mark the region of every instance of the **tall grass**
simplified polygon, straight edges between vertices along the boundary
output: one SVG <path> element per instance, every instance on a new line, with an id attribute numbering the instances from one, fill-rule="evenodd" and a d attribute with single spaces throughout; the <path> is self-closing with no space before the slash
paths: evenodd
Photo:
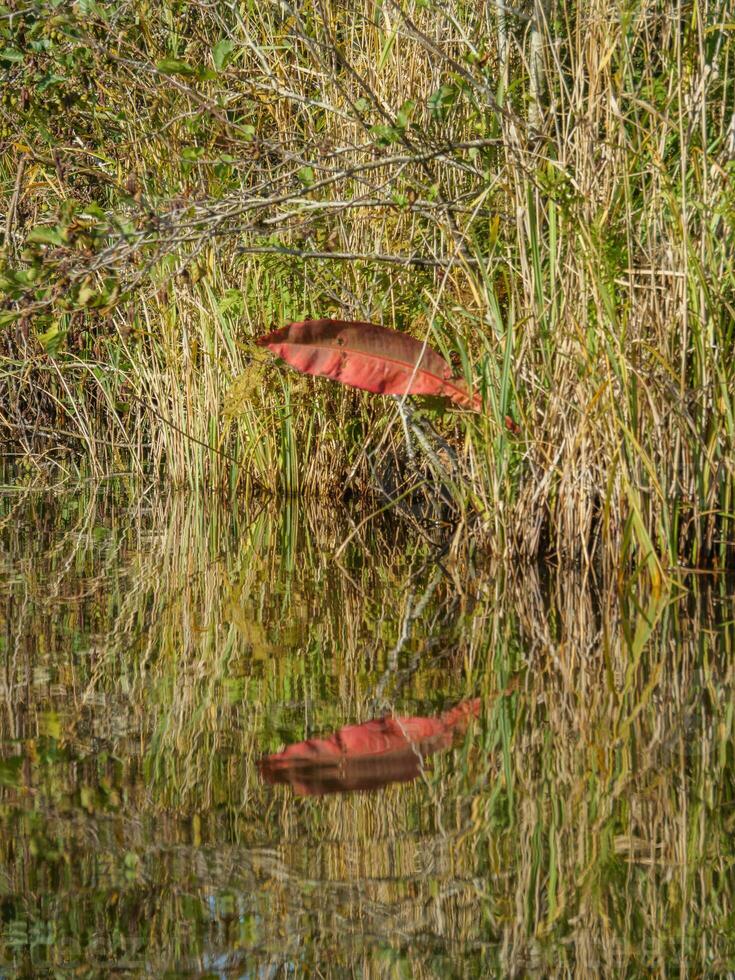
<path id="1" fill-rule="evenodd" d="M 490 4 L 386 2 L 358 7 L 317 0 L 303 5 L 76 5 L 60 10 L 39 2 L 0 16 L 6 47 L 0 172 L 6 205 L 0 425 L 9 446 L 29 467 L 101 474 L 120 467 L 152 472 L 176 485 L 257 487 L 312 494 L 403 492 L 406 479 L 445 487 L 454 511 L 496 554 L 553 554 L 563 562 L 634 562 L 657 581 L 680 561 L 696 565 L 731 561 L 734 477 L 732 176 L 735 147 L 732 34 L 727 3 L 702 0 L 680 7 L 608 0 L 499 9 Z M 485 418 L 441 417 L 429 420 L 459 456 L 459 468 L 449 481 L 428 460 L 419 474 L 385 475 L 405 468 L 397 415 L 384 401 L 294 377 L 259 359 L 251 340 L 270 327 L 311 314 L 372 319 L 413 332 L 448 352 L 486 398 Z M 523 429 L 517 440 L 502 429 L 508 411 Z"/>

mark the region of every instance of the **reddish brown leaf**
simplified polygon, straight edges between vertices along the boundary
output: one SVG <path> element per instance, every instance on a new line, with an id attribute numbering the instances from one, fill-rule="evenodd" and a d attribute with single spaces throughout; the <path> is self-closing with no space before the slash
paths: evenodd
<path id="1" fill-rule="evenodd" d="M 422 757 L 449 747 L 456 733 L 465 730 L 470 719 L 479 715 L 480 699 L 473 699 L 459 704 L 439 717 L 387 717 L 345 727 L 328 737 L 292 744 L 279 753 L 267 756 L 258 762 L 263 779 L 271 783 L 289 783 L 298 794 L 310 795 L 349 790 L 375 788 L 397 781 L 407 781 L 416 777 L 422 768 Z"/>
<path id="2" fill-rule="evenodd" d="M 420 341 L 406 334 L 371 323 L 322 319 L 292 323 L 257 340 L 258 344 L 267 348 L 301 373 L 326 377 L 350 386 L 382 394 L 443 396 L 464 407 L 480 412 L 482 405 L 480 397 L 469 392 L 463 380 L 453 377 L 452 368 L 440 354 Z"/>
<path id="3" fill-rule="evenodd" d="M 460 406 L 479 412 L 483 406 L 479 394 L 470 394 L 463 379 L 455 377 L 449 363 L 435 350 L 406 334 L 373 323 L 320 319 L 292 323 L 256 340 L 257 344 L 267 348 L 301 373 L 329 378 L 347 385 L 382 394 L 443 396 Z M 521 430 L 511 417 L 506 415 L 503 422 L 510 433 L 520 436 Z"/>

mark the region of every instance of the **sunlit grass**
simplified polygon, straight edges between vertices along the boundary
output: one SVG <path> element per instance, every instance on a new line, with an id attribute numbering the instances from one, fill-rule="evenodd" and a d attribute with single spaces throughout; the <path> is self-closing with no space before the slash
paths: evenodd
<path id="1" fill-rule="evenodd" d="M 57 10 L 40 1 L 0 20 L 10 84 L 4 87 L 0 175 L 6 214 L 0 317 L 0 433 L 34 478 L 68 479 L 127 470 L 193 489 L 264 489 L 332 499 L 343 491 L 383 500 L 415 478 L 422 496 L 451 497 L 449 513 L 496 555 L 549 555 L 569 564 L 643 568 L 653 582 L 682 563 L 698 566 L 731 562 L 734 474 L 732 189 L 732 38 L 725 4 L 697 2 L 676 16 L 649 6 L 597 0 L 587 5 L 546 5 L 525 14 L 485 5 L 423 3 L 352 9 L 336 4 L 156 7 L 144 10 Z M 408 473 L 392 404 L 295 377 L 259 359 L 252 339 L 275 326 L 311 315 L 371 319 L 431 339 L 485 395 L 486 416 L 430 419 L 461 459 L 460 476 L 446 482 L 429 459 L 419 474 Z M 521 428 L 515 440 L 503 430 L 506 412 Z"/>

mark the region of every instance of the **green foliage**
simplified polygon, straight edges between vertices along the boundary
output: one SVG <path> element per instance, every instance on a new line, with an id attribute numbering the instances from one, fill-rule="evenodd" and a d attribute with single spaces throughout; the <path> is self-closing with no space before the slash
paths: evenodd
<path id="1" fill-rule="evenodd" d="M 433 118 L 440 120 L 444 119 L 457 102 L 460 92 L 459 86 L 455 85 L 443 85 L 428 98 L 427 106 Z"/>

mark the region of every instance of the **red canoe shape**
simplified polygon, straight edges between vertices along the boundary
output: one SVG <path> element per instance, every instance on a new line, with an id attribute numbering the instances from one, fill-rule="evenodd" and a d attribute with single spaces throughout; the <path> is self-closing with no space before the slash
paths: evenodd
<path id="1" fill-rule="evenodd" d="M 329 378 L 346 385 L 375 393 L 393 395 L 424 395 L 446 397 L 456 404 L 477 411 L 482 409 L 481 397 L 469 391 L 463 379 L 454 377 L 450 364 L 437 352 L 426 344 L 404 333 L 371 323 L 328 319 L 319 319 L 291 323 L 259 339 L 255 343 L 268 349 L 301 373 Z"/>
<path id="2" fill-rule="evenodd" d="M 262 776 L 268 783 L 287 783 L 300 795 L 320 795 L 324 793 L 378 788 L 397 781 L 409 781 L 419 775 L 425 756 L 450 747 L 456 734 L 465 731 L 470 719 L 479 716 L 480 700 L 474 699 L 460 703 L 438 717 L 404 717 L 390 716 L 344 727 L 327 738 L 311 739 L 288 746 L 281 752 L 264 757 L 258 764 Z"/>

